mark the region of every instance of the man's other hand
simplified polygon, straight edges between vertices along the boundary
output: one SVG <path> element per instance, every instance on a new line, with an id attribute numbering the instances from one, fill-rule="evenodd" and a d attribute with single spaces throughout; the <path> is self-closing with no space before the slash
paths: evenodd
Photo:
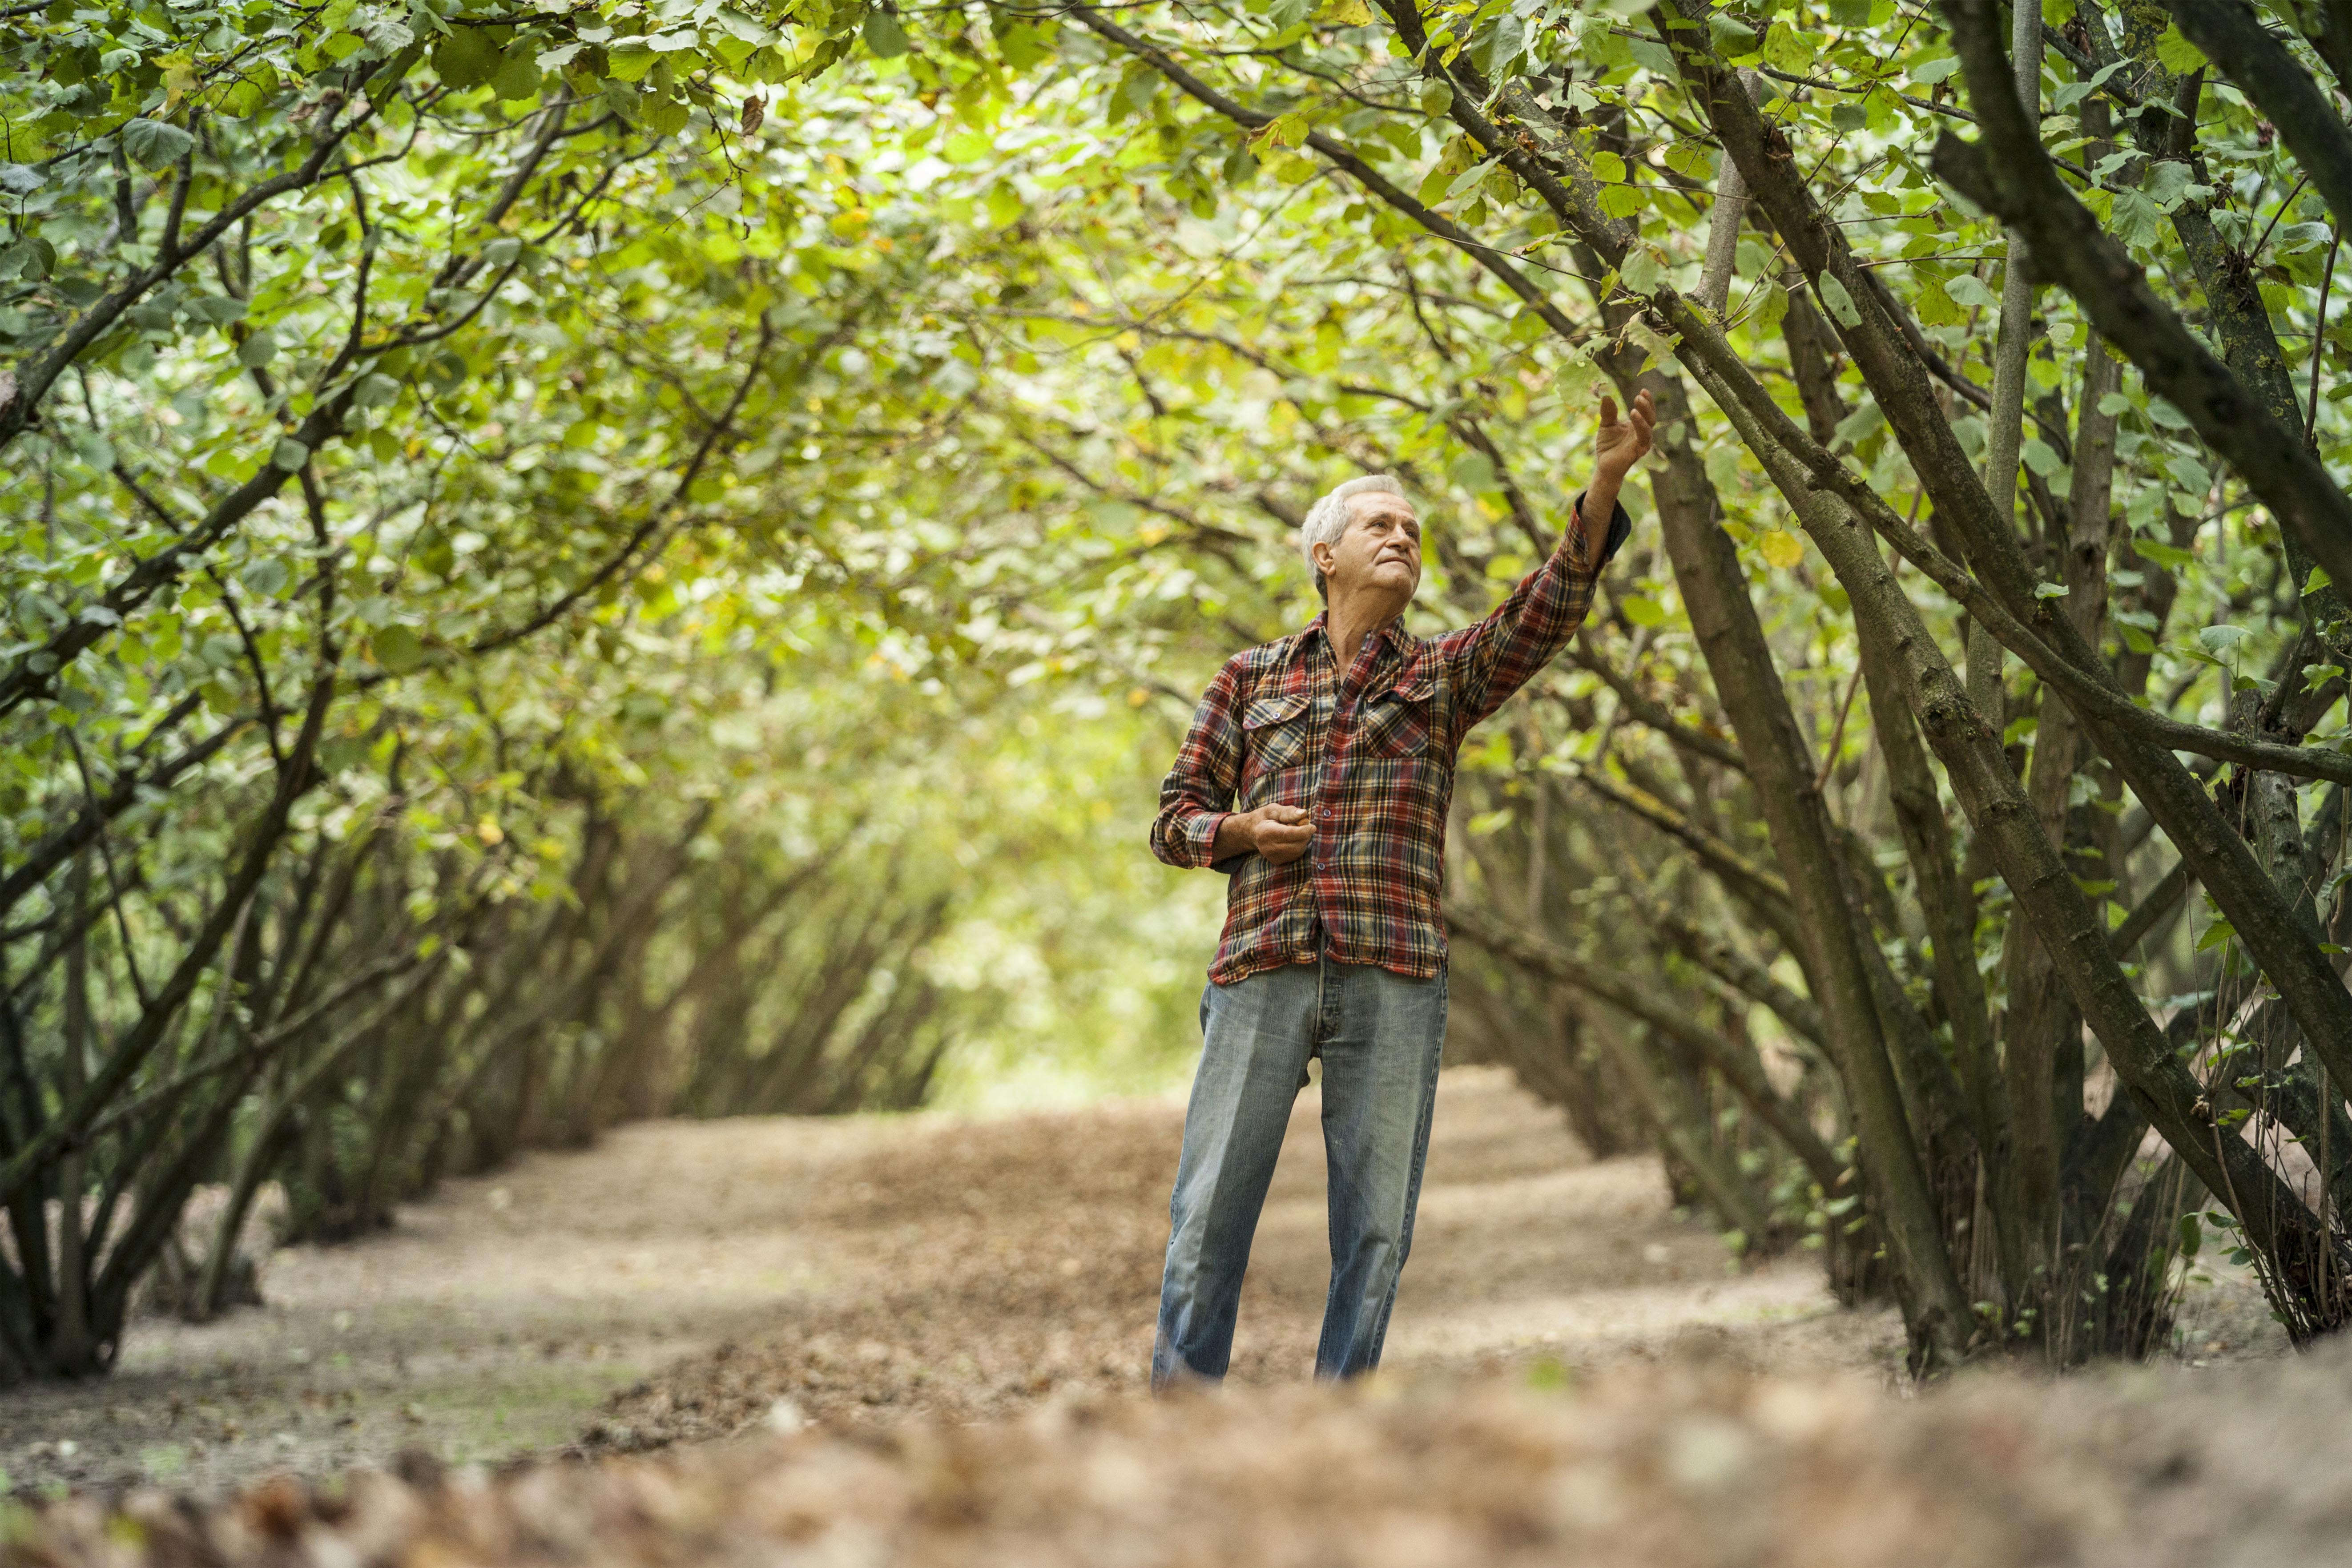
<path id="1" fill-rule="evenodd" d="M 1245 814 L 1251 824 L 1252 841 L 1258 853 L 1274 865 L 1288 864 L 1305 856 L 1316 832 L 1306 810 L 1293 805 L 1269 805 Z"/>
<path id="2" fill-rule="evenodd" d="M 1652 447 L 1655 404 L 1650 391 L 1640 392 L 1622 419 L 1612 397 L 1603 395 L 1595 446 L 1596 466 L 1600 478 L 1622 479 Z"/>

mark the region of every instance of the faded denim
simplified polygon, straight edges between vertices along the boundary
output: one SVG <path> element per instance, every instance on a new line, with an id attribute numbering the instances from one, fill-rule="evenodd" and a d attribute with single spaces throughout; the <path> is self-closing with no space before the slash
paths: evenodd
<path id="1" fill-rule="evenodd" d="M 1328 1168 L 1331 1277 L 1317 1363 L 1318 1376 L 1341 1379 L 1376 1368 L 1411 1237 L 1431 1122 L 1447 1010 L 1446 975 L 1423 980 L 1328 958 L 1206 986 L 1202 1009 L 1204 1047 L 1187 1111 L 1151 1374 L 1155 1390 L 1181 1381 L 1219 1379 L 1227 1370 L 1248 1252 L 1308 1059 L 1322 1058 L 1322 1120 Z"/>

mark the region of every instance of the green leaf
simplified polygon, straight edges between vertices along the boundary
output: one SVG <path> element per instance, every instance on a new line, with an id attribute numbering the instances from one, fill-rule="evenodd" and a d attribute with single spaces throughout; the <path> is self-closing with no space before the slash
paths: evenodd
<path id="1" fill-rule="evenodd" d="M 1627 167 L 1622 158 L 1613 152 L 1601 151 L 1594 153 L 1591 160 L 1591 168 L 1595 178 L 1603 183 L 1622 183 L 1627 178 Z"/>
<path id="2" fill-rule="evenodd" d="M 248 369 L 265 366 L 274 358 L 278 351 L 278 344 L 274 331 L 266 327 L 250 334 L 239 347 L 236 357 L 239 363 Z"/>
<path id="3" fill-rule="evenodd" d="M 2323 566 L 2315 565 L 2302 591 L 2303 596 L 2308 596 L 2332 585 L 2332 579 Z"/>
<path id="4" fill-rule="evenodd" d="M 2168 24 L 2157 42 L 2155 52 L 2158 62 L 2168 72 L 2175 76 L 2183 76 L 2206 65 L 2207 58 L 2202 51 L 2181 34 L 2177 24 Z"/>
<path id="5" fill-rule="evenodd" d="M 137 117 L 124 123 L 120 133 L 123 151 L 131 160 L 150 170 L 160 170 L 175 163 L 194 145 L 194 138 L 189 132 L 156 120 Z"/>
<path id="6" fill-rule="evenodd" d="M 1802 74 L 1811 66 L 1814 54 L 1814 42 L 1811 33 L 1795 28 L 1786 18 L 1772 22 L 1764 40 L 1760 53 L 1765 63 L 1771 68 L 1794 74 Z"/>
<path id="7" fill-rule="evenodd" d="M 1526 25 L 1516 13 L 1506 11 L 1496 22 L 1491 29 L 1473 46 L 1473 52 L 1484 73 L 1492 78 L 1500 78 L 1526 47 Z"/>
<path id="8" fill-rule="evenodd" d="M 1664 268 L 1657 254 L 1647 244 L 1636 244 L 1628 250 L 1620 275 L 1623 286 L 1633 292 L 1645 296 L 1654 292 L 1664 278 Z"/>
<path id="9" fill-rule="evenodd" d="M 1450 182 L 1444 194 L 1447 198 L 1458 196 L 1483 184 L 1488 165 L 1482 163 L 1473 163 L 1454 176 Z"/>
<path id="10" fill-rule="evenodd" d="M 286 561 L 280 556 L 268 556 L 250 563 L 239 574 L 239 582 L 251 593 L 261 597 L 273 597 L 282 590 L 291 579 L 291 572 Z"/>
<path id="11" fill-rule="evenodd" d="M 1941 282 L 1929 278 L 1925 283 L 1914 302 L 1916 310 L 1923 324 L 1930 326 L 1958 326 L 1966 323 L 1966 314 Z"/>
<path id="12" fill-rule="evenodd" d="M 2154 246 L 2159 238 L 2162 227 L 2162 213 L 2155 202 L 2143 193 L 2136 190 L 2127 190 L 2116 194 L 2108 225 L 2116 235 L 2128 244 L 2142 247 Z"/>
<path id="13" fill-rule="evenodd" d="M 2040 583 L 2034 586 L 2034 595 L 2039 601 L 2066 597 L 2071 591 L 2066 585 L 2049 583 Z"/>
<path id="14" fill-rule="evenodd" d="M 1621 184 L 1605 186 L 1601 193 L 1600 204 L 1606 216 L 1614 218 L 1623 218 L 1631 216 L 1642 209 L 1645 199 L 1641 188 Z"/>
<path id="15" fill-rule="evenodd" d="M 1717 50 L 1727 57 L 1741 57 L 1755 53 L 1759 46 L 1759 35 L 1752 26 L 1727 13 L 1719 12 L 1708 17 L 1708 32 Z"/>
<path id="16" fill-rule="evenodd" d="M 1995 309 L 1999 301 L 1985 283 L 1972 273 L 1962 273 L 1949 279 L 1944 287 L 1954 301 L 1966 308 L 1978 309 Z"/>
<path id="17" fill-rule="evenodd" d="M 392 625 L 378 629 L 370 637 L 370 650 L 378 664 L 391 674 L 403 674 L 414 670 L 423 662 L 424 649 L 417 634 L 405 625 Z"/>
<path id="18" fill-rule="evenodd" d="M 1643 595 L 1625 595 L 1619 599 L 1618 605 L 1625 619 L 1639 626 L 1654 627 L 1664 624 L 1668 617 L 1667 611 L 1654 600 Z"/>
<path id="19" fill-rule="evenodd" d="M 538 94 L 541 84 L 541 69 L 528 47 L 516 47 L 505 52 L 492 82 L 496 95 L 500 100 L 514 101 L 528 100 Z"/>
<path id="20" fill-rule="evenodd" d="M 658 57 L 650 49 L 634 41 L 631 46 L 615 49 L 607 56 L 607 73 L 611 82 L 635 83 L 646 78 L 658 62 Z"/>
<path id="21" fill-rule="evenodd" d="M 2227 624 L 2220 624 L 2200 628 L 2196 635 L 2197 643 L 2207 652 L 2218 658 L 2225 656 L 2252 636 L 2247 628 Z"/>
<path id="22" fill-rule="evenodd" d="M 2200 937 L 2195 946 L 2195 951 L 2203 952 L 2221 945 L 2234 939 L 2237 934 L 2228 920 L 2215 920 Z"/>
<path id="23" fill-rule="evenodd" d="M 28 237 L 0 251 L 0 278 L 21 276 L 37 282 L 47 279 L 54 268 L 56 258 L 54 248 L 47 241 L 37 237 Z"/>
<path id="24" fill-rule="evenodd" d="M 2045 479 L 2056 476 L 2065 466 L 2053 449 L 2038 437 L 2027 439 L 2022 446 L 2021 454 L 2026 466 L 2038 475 Z"/>
<path id="25" fill-rule="evenodd" d="M 877 7 L 867 11 L 863 26 L 863 37 L 868 49 L 879 58 L 893 58 L 908 54 L 909 47 L 908 39 L 897 17 L 886 10 Z"/>
<path id="26" fill-rule="evenodd" d="M 1823 270 L 1818 277 L 1817 289 L 1829 313 L 1841 324 L 1850 328 L 1858 328 L 1861 324 L 1861 315 L 1851 295 L 1842 282 L 1832 273 Z"/>
<path id="27" fill-rule="evenodd" d="M 271 461 L 273 466 L 288 472 L 299 471 L 309 462 L 311 455 L 310 447 L 293 437 L 282 437 L 276 442 L 272 451 Z"/>
<path id="28" fill-rule="evenodd" d="M 462 26 L 454 28 L 435 47 L 431 63 L 446 87 L 462 91 L 488 82 L 502 66 L 501 52 L 484 27 Z"/>

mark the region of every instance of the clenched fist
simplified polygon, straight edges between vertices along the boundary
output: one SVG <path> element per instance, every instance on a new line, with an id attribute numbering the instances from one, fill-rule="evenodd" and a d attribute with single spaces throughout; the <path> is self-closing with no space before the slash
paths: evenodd
<path id="1" fill-rule="evenodd" d="M 1305 855 L 1312 841 L 1315 829 L 1305 808 L 1280 805 L 1268 805 L 1244 815 L 1252 821 L 1252 842 L 1257 852 L 1274 865 L 1288 864 Z"/>
<path id="2" fill-rule="evenodd" d="M 1276 866 L 1293 862 L 1303 856 L 1311 843 L 1315 830 L 1305 809 L 1293 805 L 1269 805 L 1246 812 L 1229 815 L 1220 822 L 1213 848 L 1213 858 L 1221 861 L 1255 851 Z"/>

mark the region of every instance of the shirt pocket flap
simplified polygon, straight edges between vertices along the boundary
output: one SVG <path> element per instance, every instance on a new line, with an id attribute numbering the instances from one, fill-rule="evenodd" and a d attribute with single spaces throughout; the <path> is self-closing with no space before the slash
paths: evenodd
<path id="1" fill-rule="evenodd" d="M 1242 721 L 1244 731 L 1255 731 L 1297 719 L 1306 711 L 1310 700 L 1309 695 L 1303 692 L 1274 694 L 1253 699 L 1244 709 Z"/>
<path id="2" fill-rule="evenodd" d="M 1437 682 L 1437 672 L 1433 669 L 1425 666 L 1417 670 L 1410 669 L 1400 675 L 1392 689 L 1395 697 L 1412 701 L 1425 700 L 1433 694 Z"/>

